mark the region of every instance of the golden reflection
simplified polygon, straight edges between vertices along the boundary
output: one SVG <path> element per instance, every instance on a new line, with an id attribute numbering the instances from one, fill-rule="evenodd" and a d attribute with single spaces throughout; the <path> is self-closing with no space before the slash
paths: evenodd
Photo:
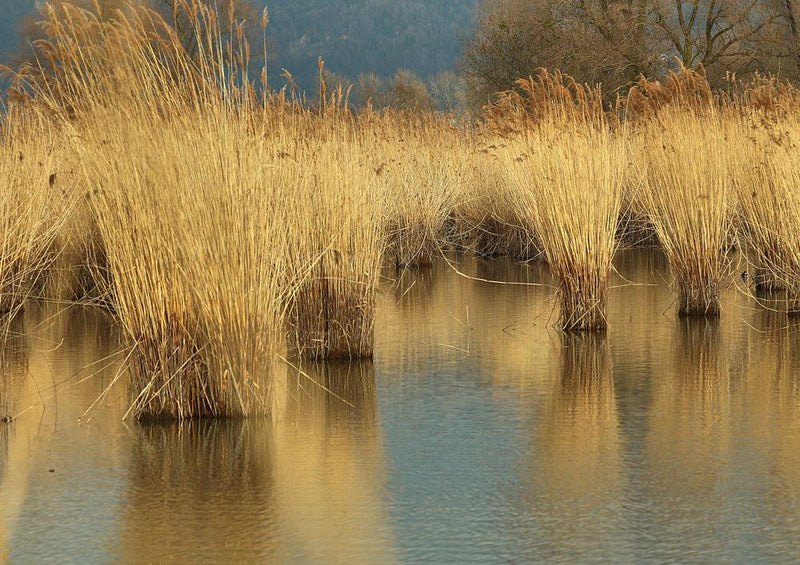
<path id="1" fill-rule="evenodd" d="M 748 336 L 747 361 L 743 381 L 738 388 L 735 403 L 737 411 L 737 425 L 745 429 L 739 433 L 751 438 L 750 451 L 756 447 L 770 456 L 745 459 L 756 468 L 747 471 L 770 478 L 765 487 L 754 485 L 765 502 L 765 520 L 770 523 L 797 521 L 796 509 L 800 499 L 795 489 L 786 489 L 786 485 L 797 485 L 800 481 L 800 460 L 797 455 L 800 450 L 800 321 L 766 305 L 754 316 Z"/>
<path id="2" fill-rule="evenodd" d="M 233 563 L 266 562 L 275 559 L 279 549 L 275 527 L 272 431 L 268 423 L 242 420 L 218 420 L 197 422 L 132 425 L 132 451 L 129 464 L 127 498 L 124 502 L 120 547 L 115 550 L 125 563 L 193 563 L 210 557 L 224 548 L 225 559 Z"/>
<path id="3" fill-rule="evenodd" d="M 87 463 L 75 454 L 80 454 L 103 443 L 108 444 L 95 461 L 99 464 L 113 466 L 120 464 L 124 454 L 114 446 L 108 433 L 92 426 L 79 430 L 76 423 L 112 379 L 116 369 L 111 347 L 113 333 L 96 311 L 89 309 L 65 309 L 42 307 L 29 302 L 24 314 L 17 319 L 0 359 L 0 416 L 11 415 L 14 421 L 7 424 L 0 423 L 0 452 L 4 453 L 5 461 L 0 472 L 0 563 L 8 551 L 23 510 L 23 504 L 30 489 L 41 488 L 50 483 L 41 479 L 51 465 L 58 467 L 59 477 L 74 471 L 78 476 Z M 107 425 L 119 424 L 123 407 L 113 398 L 99 418 Z"/>
<path id="4" fill-rule="evenodd" d="M 282 532 L 294 547 L 292 556 L 309 562 L 382 563 L 396 561 L 386 504 L 386 475 L 383 439 L 379 427 L 373 363 L 366 361 L 303 366 L 304 375 L 296 373 L 287 380 L 287 411 L 276 421 L 274 443 L 274 477 L 277 509 Z"/>
<path id="5" fill-rule="evenodd" d="M 17 337 L 23 328 L 20 320 L 13 320 L 10 326 L 10 332 L 0 343 L 0 509 L 0 564 L 9 562 L 10 542 L 15 531 L 22 507 L 27 480 L 27 471 L 17 467 L 27 463 L 19 457 L 22 446 L 15 441 L 16 423 L 9 420 L 18 412 L 19 398 L 26 374 L 27 356 L 22 338 Z"/>
<path id="6" fill-rule="evenodd" d="M 615 537 L 608 531 L 618 527 L 618 513 L 614 506 L 624 488 L 625 479 L 620 462 L 622 449 L 618 415 L 608 347 L 604 335 L 576 335 L 564 334 L 561 353 L 559 378 L 541 419 L 533 480 L 536 491 L 535 512 L 549 532 L 546 537 L 553 543 L 563 542 L 565 551 L 571 540 L 578 538 L 611 540 Z"/>
<path id="7" fill-rule="evenodd" d="M 430 366 L 442 370 L 454 363 L 464 363 L 466 359 L 474 360 L 480 375 L 497 385 L 523 389 L 540 384 L 534 376 L 545 374 L 552 348 L 535 345 L 543 342 L 549 345 L 558 337 L 552 326 L 557 320 L 552 282 L 547 266 L 539 261 L 529 264 L 477 259 L 464 254 L 450 258 L 451 264 L 441 261 L 424 270 L 399 271 L 379 305 L 376 332 L 378 362 L 391 373 L 418 374 Z"/>
<path id="8" fill-rule="evenodd" d="M 385 502 L 385 476 L 383 447 L 378 426 L 372 363 L 360 362 L 351 365 L 336 363 L 309 364 L 285 373 L 276 391 L 274 420 L 226 421 L 135 426 L 122 531 L 123 535 L 117 554 L 131 562 L 172 562 L 193 563 L 224 549 L 226 559 L 233 563 L 270 562 L 390 562 L 394 560 Z"/>
<path id="9" fill-rule="evenodd" d="M 719 320 L 684 317 L 677 321 L 673 357 L 668 356 L 653 384 L 647 443 L 648 471 L 651 475 L 653 488 L 658 490 L 654 500 L 670 504 L 669 511 L 676 520 L 688 524 L 698 519 L 695 503 L 700 500 L 712 501 L 717 497 L 730 462 L 731 440 L 731 385 L 727 358 Z"/>
<path id="10" fill-rule="evenodd" d="M 392 372 L 415 372 L 432 363 L 444 363 L 469 355 L 473 344 L 470 315 L 470 286 L 472 281 L 457 275 L 445 264 L 437 262 L 431 268 L 402 270 L 392 273 L 378 302 L 375 327 L 376 359 Z M 458 266 L 468 272 L 474 272 L 474 267 L 470 263 Z"/>

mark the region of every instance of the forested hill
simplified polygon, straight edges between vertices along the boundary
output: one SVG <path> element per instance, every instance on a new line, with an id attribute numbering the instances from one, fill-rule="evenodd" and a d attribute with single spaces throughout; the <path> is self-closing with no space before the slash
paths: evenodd
<path id="1" fill-rule="evenodd" d="M 462 50 L 460 37 L 470 31 L 475 12 L 476 0 L 301 0 L 254 0 L 260 7 L 266 4 L 270 14 L 269 39 L 272 51 L 269 61 L 271 80 L 275 85 L 283 67 L 290 70 L 301 87 L 311 89 L 315 84 L 317 56 L 323 56 L 328 70 L 344 75 L 354 81 L 359 74 L 370 72 L 386 77 L 400 68 L 408 68 L 423 77 L 454 68 Z M 19 19 L 33 10 L 34 0 L 0 0 L 0 53 L 7 52 L 18 44 L 17 28 Z"/>
<path id="2" fill-rule="evenodd" d="M 424 77 L 453 68 L 462 51 L 460 36 L 469 33 L 475 13 L 475 0 L 303 0 L 273 0 L 268 4 L 271 19 L 269 35 L 277 58 L 269 63 L 287 69 L 300 78 L 305 87 L 313 86 L 317 56 L 322 55 L 329 70 L 343 74 L 354 81 L 359 73 L 370 72 L 387 77 L 399 68 L 407 68 Z"/>

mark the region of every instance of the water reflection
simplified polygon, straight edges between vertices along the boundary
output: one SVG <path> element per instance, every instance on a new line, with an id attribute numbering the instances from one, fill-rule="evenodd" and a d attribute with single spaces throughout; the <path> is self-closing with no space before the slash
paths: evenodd
<path id="1" fill-rule="evenodd" d="M 275 530 L 275 500 L 273 474 L 273 433 L 270 426 L 256 422 L 217 421 L 200 423 L 135 425 L 131 428 L 132 448 L 128 471 L 128 485 L 120 531 L 121 541 L 115 553 L 130 563 L 196 563 L 224 551 L 225 559 L 235 563 L 262 562 L 274 560 L 280 548 Z"/>
<path id="2" fill-rule="evenodd" d="M 305 365 L 301 371 L 287 371 L 279 391 L 279 411 L 274 422 L 232 421 L 134 426 L 121 545 L 115 552 L 128 562 L 167 562 L 194 563 L 218 554 L 233 562 L 389 562 L 394 560 L 384 500 L 385 473 L 381 437 L 378 428 L 372 363 Z"/>
<path id="3" fill-rule="evenodd" d="M 531 477 L 536 494 L 531 508 L 540 527 L 546 561 L 566 559 L 582 539 L 595 539 L 597 555 L 605 555 L 604 544 L 617 543 L 622 523 L 619 499 L 626 482 L 621 463 L 621 441 L 610 355 L 605 335 L 564 335 L 556 382 L 541 417 Z"/>
<path id="4" fill-rule="evenodd" d="M 395 560 L 385 492 L 386 476 L 383 439 L 378 423 L 374 365 L 370 362 L 304 365 L 304 374 L 296 372 L 289 376 L 287 384 L 287 410 L 275 425 L 273 477 L 282 538 L 289 544 L 289 556 L 292 561 L 349 563 L 360 562 L 368 563 L 391 562 Z"/>
<path id="5" fill-rule="evenodd" d="M 732 423 L 734 438 L 748 438 L 736 442 L 736 458 L 748 472 L 733 477 L 735 488 L 749 491 L 753 497 L 762 501 L 753 510 L 762 522 L 769 525 L 762 534 L 767 553 L 774 561 L 781 558 L 781 551 L 799 540 L 784 538 L 780 532 L 800 527 L 800 516 L 797 511 L 800 504 L 800 493 L 797 488 L 786 488 L 800 484 L 800 462 L 797 455 L 800 450 L 800 322 L 777 311 L 764 309 L 756 312 L 746 349 L 747 358 L 735 401 L 737 416 Z M 754 483 L 747 480 L 747 475 L 769 477 L 766 481 Z"/>
<path id="6" fill-rule="evenodd" d="M 102 314 L 90 309 L 62 309 L 30 304 L 19 322 L 24 332 L 15 332 L 18 352 L 10 370 L 11 379 L 4 378 L 0 394 L 13 413 L 14 421 L 5 426 L 4 449 L 7 455 L 5 472 L 0 479 L 0 545 L 10 562 L 56 562 L 78 546 L 88 560 L 108 559 L 106 544 L 114 537 L 116 496 L 105 496 L 101 504 L 93 503 L 108 477 L 108 470 L 123 466 L 125 454 L 115 444 L 116 429 L 123 410 L 118 397 L 110 396 L 108 410 L 93 424 L 78 425 L 79 419 L 104 390 L 116 372 L 113 353 L 113 334 Z M 52 546 L 41 542 L 49 536 L 60 541 Z M 80 507 L 80 520 L 73 519 Z"/>
<path id="7" fill-rule="evenodd" d="M 724 312 L 720 320 L 676 320 L 667 263 L 659 251 L 621 251 L 609 304 L 610 328 L 606 336 L 565 336 L 554 330 L 552 291 L 546 266 L 456 258 L 463 277 L 446 264 L 398 273 L 384 286 L 377 315 L 376 363 L 283 365 L 277 384 L 273 421 L 144 426 L 120 424 L 129 400 L 123 387 L 112 391 L 88 421 L 81 415 L 117 375 L 117 335 L 104 318 L 90 310 L 27 311 L 17 341 L 4 343 L 0 376 L 0 409 L 19 415 L 12 424 L 0 427 L 0 561 L 41 563 L 172 562 L 557 562 L 786 561 L 794 558 L 800 534 L 800 323 L 732 291 L 724 296 Z M 518 284 L 498 285 L 475 279 L 501 280 Z"/>
<path id="8" fill-rule="evenodd" d="M 716 525 L 724 511 L 725 487 L 732 464 L 731 427 L 731 388 L 726 347 L 718 320 L 682 318 L 677 321 L 672 354 L 665 357 L 661 381 L 653 384 L 647 449 L 648 497 L 656 507 L 649 516 L 668 540 L 683 540 L 683 556 L 695 557 L 713 552 L 719 540 Z M 663 558 L 676 558 L 677 554 L 667 554 Z"/>
<path id="9" fill-rule="evenodd" d="M 8 494 L 24 492 L 26 472 L 9 473 L 9 466 L 17 472 L 16 465 L 20 462 L 18 445 L 12 443 L 14 423 L 8 421 L 18 410 L 21 385 L 26 373 L 27 358 L 21 333 L 24 328 L 20 318 L 9 323 L 8 333 L 0 343 L 0 500 L 10 499 L 10 504 L 4 507 L 0 517 L 0 563 L 8 562 L 11 537 L 14 533 L 22 507 L 22 496 L 12 497 Z"/>

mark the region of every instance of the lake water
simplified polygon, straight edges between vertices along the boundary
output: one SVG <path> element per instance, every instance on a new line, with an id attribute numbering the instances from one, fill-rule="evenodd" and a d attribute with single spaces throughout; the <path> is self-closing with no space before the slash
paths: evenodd
<path id="1" fill-rule="evenodd" d="M 385 284 L 378 306 L 375 362 L 308 367 L 308 372 L 333 392 L 326 393 L 303 376 L 286 376 L 280 385 L 281 406 L 272 422 L 214 422 L 144 426 L 122 422 L 128 396 L 119 374 L 118 337 L 103 316 L 89 309 L 32 306 L 16 324 L 0 358 L 0 414 L 20 414 L 11 424 L 0 424 L 0 563 L 381 563 L 672 562 L 753 563 L 797 560 L 800 550 L 800 333 L 786 317 L 761 308 L 734 288 L 725 295 L 723 317 L 717 322 L 677 319 L 664 256 L 653 250 L 620 251 L 609 307 L 610 330 L 604 337 L 567 337 L 552 328 L 556 317 L 551 288 L 526 283 L 553 283 L 543 266 L 456 258 L 461 275 L 444 265 L 407 273 Z M 104 391 L 109 391 L 87 417 L 81 416 Z M 474 278 L 526 284 L 491 284 Z"/>

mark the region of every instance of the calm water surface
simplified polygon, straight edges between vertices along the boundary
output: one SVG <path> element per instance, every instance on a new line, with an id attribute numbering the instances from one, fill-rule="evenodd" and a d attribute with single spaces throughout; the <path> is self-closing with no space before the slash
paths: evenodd
<path id="1" fill-rule="evenodd" d="M 552 292 L 547 286 L 489 284 L 464 277 L 445 267 L 409 272 L 386 284 L 379 304 L 375 363 L 307 367 L 309 373 L 336 394 L 325 393 L 303 376 L 281 377 L 276 421 L 143 426 L 122 423 L 128 396 L 119 374 L 118 336 L 103 317 L 90 310 L 29 309 L 0 355 L 0 414 L 20 414 L 12 424 L 0 424 L 0 563 L 302 563 L 673 562 L 753 563 L 797 560 L 800 546 L 800 330 L 732 290 L 726 296 L 720 322 L 678 320 L 666 282 L 669 267 L 656 251 L 625 251 L 616 260 L 619 273 L 609 304 L 610 330 L 605 337 L 568 338 L 555 331 Z M 467 276 L 516 283 L 553 283 L 542 266 L 458 259 L 458 268 Z M 107 390 L 89 418 L 81 415 Z"/>

